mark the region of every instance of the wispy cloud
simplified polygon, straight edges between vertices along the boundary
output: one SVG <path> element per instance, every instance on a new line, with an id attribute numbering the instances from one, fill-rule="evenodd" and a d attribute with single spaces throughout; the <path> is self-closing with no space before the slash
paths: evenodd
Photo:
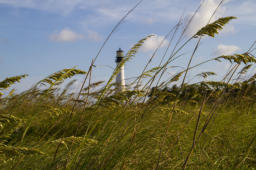
<path id="1" fill-rule="evenodd" d="M 58 42 L 73 42 L 79 40 L 83 38 L 83 35 L 76 33 L 71 30 L 66 28 L 67 29 L 64 29 L 57 33 L 55 33 L 51 35 L 50 36 L 50 40 Z"/>
<path id="2" fill-rule="evenodd" d="M 87 35 L 89 40 L 91 40 L 97 42 L 102 40 L 102 38 L 100 34 L 94 31 L 90 30 L 88 30 L 88 35 Z"/>
<path id="3" fill-rule="evenodd" d="M 0 4 L 6 4 L 17 7 L 31 8 L 35 9 L 44 10 L 66 15 L 76 10 L 83 10 L 88 11 L 85 16 L 85 21 L 80 21 L 93 25 L 90 27 L 94 27 L 112 24 L 121 18 L 138 0 L 122 1 L 124 0 L 53 0 L 0 0 Z M 182 14 L 187 15 L 192 12 L 200 0 L 145 0 L 127 19 L 127 20 L 143 24 L 169 23 L 172 21 L 177 21 Z M 242 2 L 237 0 L 226 0 L 227 3 L 221 6 L 215 16 L 212 20 L 215 20 L 219 17 L 224 15 L 234 15 L 240 17 L 237 22 L 241 22 L 255 24 L 256 22 L 255 16 L 256 0 L 243 0 Z M 189 29 L 188 34 L 193 34 L 202 27 L 207 24 L 211 15 L 217 7 L 220 0 L 201 0 L 202 7 L 196 15 Z M 223 30 L 227 33 L 234 32 L 234 27 L 230 27 Z"/>
<path id="4" fill-rule="evenodd" d="M 223 34 L 229 34 L 237 32 L 236 27 L 235 29 L 234 25 L 227 25 L 225 26 L 224 26 L 223 30 L 219 33 Z"/>
<path id="5" fill-rule="evenodd" d="M 145 41 L 142 47 L 142 51 L 146 52 L 155 50 L 162 42 L 162 46 L 160 47 L 164 47 L 168 45 L 168 40 L 164 39 L 164 36 L 154 35 L 154 36 L 150 38 Z"/>
<path id="6" fill-rule="evenodd" d="M 215 50 L 214 54 L 218 56 L 223 55 L 231 55 L 240 50 L 240 47 L 239 47 L 235 45 L 227 45 L 221 44 L 219 45 L 218 45 L 216 50 Z"/>
<path id="7" fill-rule="evenodd" d="M 115 4 L 114 2 L 118 0 L 96 0 L 98 1 L 92 0 L 45 0 L 0 0 L 0 4 L 5 4 L 17 7 L 28 8 L 43 10 L 60 13 L 61 14 L 68 14 L 74 10 L 77 9 L 88 9 L 92 10 L 94 7 L 94 9 L 97 7 L 103 7 L 107 5 L 110 6 L 113 4 Z"/>
<path id="8" fill-rule="evenodd" d="M 111 8 L 113 9 L 109 8 L 101 8 L 97 9 L 97 12 L 101 15 L 106 17 L 110 19 L 117 20 L 118 20 L 124 15 L 125 9 L 119 8 L 113 8 L 115 9 Z"/>
<path id="9" fill-rule="evenodd" d="M 187 34 L 192 35 L 194 34 L 200 29 L 207 24 L 212 17 L 212 20 L 210 21 L 213 21 L 217 19 L 218 17 L 222 16 L 225 11 L 225 7 L 223 6 L 219 7 L 218 11 L 216 13 L 213 17 L 212 16 L 214 14 L 214 12 L 218 6 L 218 5 L 220 2 L 220 0 L 204 0 L 206 1 L 201 1 L 201 6 L 198 12 L 195 14 L 193 19 L 188 29 Z M 193 14 L 190 15 L 190 16 L 191 17 Z"/>
<path id="10" fill-rule="evenodd" d="M 137 0 L 124 1 L 118 0 L 66 0 L 6 0 L 0 0 L 0 4 L 5 4 L 17 7 L 37 9 L 42 10 L 54 12 L 66 15 L 77 9 L 82 10 L 86 10 L 91 11 L 87 14 L 92 18 L 103 18 L 108 21 L 111 20 L 119 20 L 134 4 L 138 2 Z M 178 0 L 154 0 L 150 1 L 144 1 L 137 11 L 136 9 L 128 18 L 128 20 L 142 23 L 151 24 L 154 22 L 163 22 L 161 21 L 168 22 L 174 19 L 176 20 L 179 15 L 181 15 L 181 12 L 179 8 L 177 8 Z"/>

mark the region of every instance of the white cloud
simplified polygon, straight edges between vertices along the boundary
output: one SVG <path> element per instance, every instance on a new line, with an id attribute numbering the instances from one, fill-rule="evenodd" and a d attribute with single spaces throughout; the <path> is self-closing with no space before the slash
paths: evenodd
<path id="1" fill-rule="evenodd" d="M 52 34 L 51 36 L 50 34 L 50 38 L 52 41 L 61 42 L 73 42 L 79 40 L 83 38 L 83 35 L 79 34 L 76 33 L 69 29 L 64 29 L 60 31 L 60 32 Z"/>
<path id="2" fill-rule="evenodd" d="M 187 31 L 188 36 L 189 35 L 193 35 L 194 34 L 208 23 L 211 18 L 211 16 L 212 17 L 211 22 L 215 20 L 221 16 L 222 16 L 225 11 L 225 7 L 223 5 L 219 7 L 216 13 L 213 17 L 212 16 L 218 6 L 220 2 L 220 0 L 202 0 L 201 3 L 201 7 L 197 13 L 195 15 Z M 188 17 L 192 17 L 193 14 L 192 14 Z"/>
<path id="3" fill-rule="evenodd" d="M 219 56 L 222 55 L 231 55 L 238 51 L 239 49 L 240 51 L 240 47 L 233 45 L 227 45 L 222 44 L 218 45 L 216 50 L 215 51 L 215 55 Z"/>
<path id="4" fill-rule="evenodd" d="M 163 36 L 155 35 L 154 36 L 150 38 L 145 41 L 142 47 L 142 51 L 146 52 L 154 50 L 162 43 L 162 46 L 160 47 L 164 47 L 168 45 L 168 40 L 164 39 L 164 37 Z"/>
<path id="5" fill-rule="evenodd" d="M 102 40 L 102 38 L 97 32 L 89 30 L 88 33 L 88 38 L 93 41 L 97 42 Z"/>
<path id="6" fill-rule="evenodd" d="M 222 34 L 235 33 L 236 31 L 235 27 L 232 25 L 226 25 L 226 27 L 225 25 L 223 29 L 220 33 Z"/>

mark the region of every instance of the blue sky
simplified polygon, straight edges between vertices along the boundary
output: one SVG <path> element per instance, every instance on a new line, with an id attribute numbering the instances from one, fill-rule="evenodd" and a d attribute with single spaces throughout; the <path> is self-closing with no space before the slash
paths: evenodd
<path id="1" fill-rule="evenodd" d="M 52 73 L 62 69 L 77 66 L 81 69 L 87 70 L 92 59 L 96 54 L 99 48 L 108 34 L 121 17 L 133 6 L 137 3 L 137 0 L 64 0 L 0 0 L 0 81 L 7 77 L 23 74 L 29 74 L 29 78 L 21 82 L 17 88 L 22 89 L 26 89 L 36 82 Z M 189 17 L 201 2 L 202 7 L 196 16 L 187 34 L 188 36 L 206 24 L 211 14 L 220 0 L 145 0 L 125 21 L 114 34 L 106 46 L 96 62 L 97 69 L 94 73 L 94 80 L 105 80 L 110 77 L 112 70 L 109 68 L 115 66 L 114 59 L 116 50 L 120 47 L 126 51 L 140 39 L 150 34 L 155 34 L 154 38 L 147 41 L 136 57 L 131 62 L 126 65 L 126 77 L 132 77 L 138 75 L 154 50 L 161 41 L 170 28 L 176 24 L 181 15 Z M 246 51 L 256 38 L 255 30 L 256 26 L 256 0 L 227 0 L 218 11 L 214 19 L 223 16 L 238 16 L 237 20 L 232 22 L 214 39 L 208 38 L 204 38 L 195 59 L 194 63 L 217 55 L 228 54 Z M 200 71 L 215 71 L 220 74 L 226 69 L 227 65 L 223 64 L 211 63 L 200 68 Z M 153 65 L 157 65 L 165 46 L 168 44 L 168 38 L 158 56 L 153 62 Z M 184 66 L 187 62 L 189 56 L 177 61 L 176 65 Z M 187 47 L 184 52 L 187 54 L 191 53 L 193 44 Z M 170 74 L 176 71 L 170 70 Z"/>

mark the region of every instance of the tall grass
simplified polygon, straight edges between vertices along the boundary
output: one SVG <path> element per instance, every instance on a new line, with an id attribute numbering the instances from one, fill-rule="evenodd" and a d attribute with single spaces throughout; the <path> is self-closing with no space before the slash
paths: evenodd
<path id="1" fill-rule="evenodd" d="M 160 169 L 256 169 L 256 159 L 256 120 L 255 116 L 256 80 L 255 74 L 245 77 L 250 69 L 255 66 L 256 60 L 254 54 L 255 42 L 245 53 L 226 56 L 218 56 L 194 65 L 191 64 L 204 36 L 213 37 L 218 36 L 219 31 L 235 17 L 223 17 L 209 23 L 188 39 L 185 34 L 199 8 L 187 23 L 183 23 L 182 17 L 178 22 L 166 35 L 170 42 L 165 51 L 159 64 L 149 69 L 152 60 L 157 54 L 160 44 L 146 63 L 141 73 L 134 81 L 127 85 L 127 92 L 117 92 L 113 80 L 122 65 L 131 60 L 137 53 L 143 44 L 151 35 L 141 39 L 129 50 L 120 66 L 114 70 L 108 81 L 94 82 L 91 76 L 96 61 L 103 48 L 116 29 L 123 21 L 142 1 L 140 1 L 121 19 L 108 36 L 96 56 L 92 61 L 87 72 L 75 68 L 65 69 L 52 74 L 39 82 L 32 88 L 19 94 L 12 92 L 6 94 L 7 89 L 28 75 L 10 77 L 0 82 L 0 91 L 3 95 L 0 99 L 0 169 L 7 169 Z M 209 79 L 216 74 L 210 70 L 194 75 L 202 78 L 199 82 L 192 84 L 187 83 L 187 74 L 193 69 L 213 61 L 230 62 L 231 66 L 221 81 L 213 81 Z M 189 62 L 185 64 L 182 70 L 164 80 L 163 78 L 169 67 L 176 68 L 173 64 L 175 60 L 182 57 L 190 57 Z M 78 94 L 74 93 L 70 89 L 76 80 L 72 80 L 63 88 L 63 82 L 78 75 L 86 75 Z M 184 55 L 183 50 L 187 45 L 192 44 L 194 39 L 197 40 L 192 54 Z"/>

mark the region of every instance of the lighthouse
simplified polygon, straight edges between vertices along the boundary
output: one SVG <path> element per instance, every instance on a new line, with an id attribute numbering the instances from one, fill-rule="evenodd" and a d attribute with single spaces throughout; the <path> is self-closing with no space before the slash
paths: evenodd
<path id="1" fill-rule="evenodd" d="M 120 92 L 125 91 L 125 80 L 124 65 L 120 68 L 119 74 L 118 72 L 116 79 L 116 83 L 117 91 L 122 91 Z M 124 53 L 120 47 L 118 51 L 116 51 L 116 59 L 115 61 L 117 65 L 118 68 L 118 66 L 124 58 Z"/>

